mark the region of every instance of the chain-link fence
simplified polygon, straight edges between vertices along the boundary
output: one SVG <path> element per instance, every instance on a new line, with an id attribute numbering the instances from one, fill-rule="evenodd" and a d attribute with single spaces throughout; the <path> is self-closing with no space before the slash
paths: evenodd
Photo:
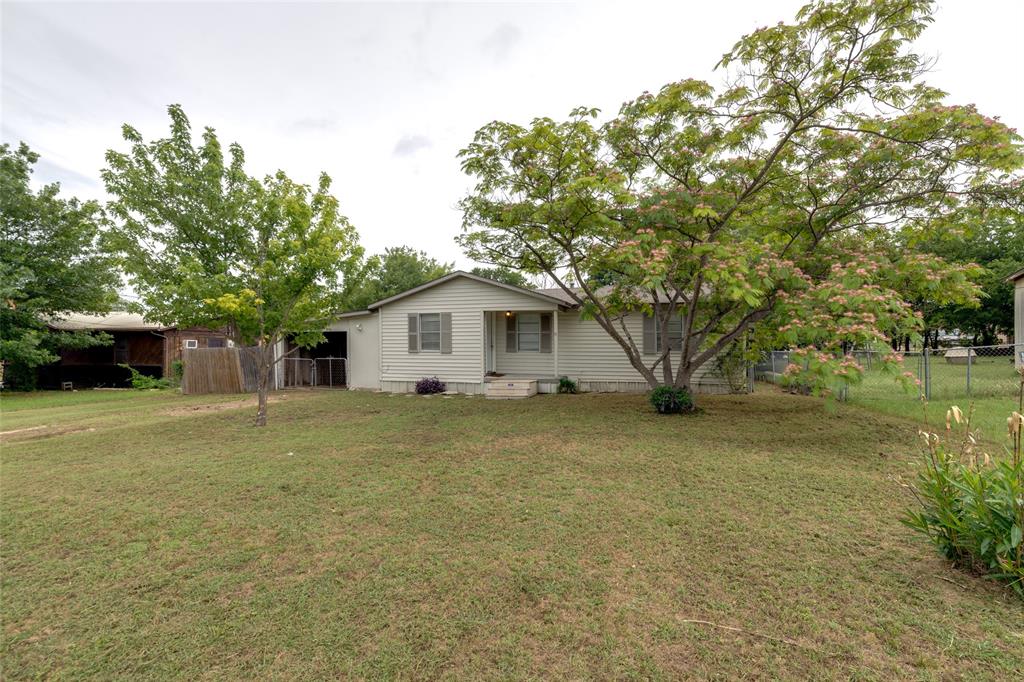
<path id="1" fill-rule="evenodd" d="M 1024 344 L 1003 344 L 1005 345 L 957 347 L 902 353 L 906 370 L 913 373 L 916 381 L 913 389 L 908 391 L 892 374 L 881 371 L 883 353 L 875 351 L 854 351 L 852 354 L 865 370 L 862 382 L 850 388 L 844 397 L 868 400 L 898 398 L 940 400 L 975 398 L 1008 398 L 1016 395 L 1021 381 L 1015 366 L 1024 364 Z M 790 362 L 801 362 L 796 356 L 790 357 L 790 351 L 773 351 L 766 354 L 754 369 L 756 379 L 778 383 Z"/>
<path id="2" fill-rule="evenodd" d="M 313 359 L 303 358 L 286 358 L 282 359 L 283 373 L 283 388 L 315 387 L 344 388 L 347 384 L 346 358 L 326 357 Z"/>

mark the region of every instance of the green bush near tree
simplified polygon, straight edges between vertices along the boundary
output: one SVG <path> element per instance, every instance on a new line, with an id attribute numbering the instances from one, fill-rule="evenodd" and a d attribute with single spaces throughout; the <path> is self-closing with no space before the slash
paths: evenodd
<path id="1" fill-rule="evenodd" d="M 663 385 L 652 390 L 649 395 L 649 400 L 653 407 L 661 414 L 676 414 L 684 412 L 690 412 L 694 410 L 694 404 L 692 396 L 686 389 Z"/>

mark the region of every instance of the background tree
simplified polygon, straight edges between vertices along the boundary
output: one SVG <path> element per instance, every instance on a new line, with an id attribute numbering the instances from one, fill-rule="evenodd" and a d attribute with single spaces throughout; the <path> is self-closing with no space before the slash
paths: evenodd
<path id="1" fill-rule="evenodd" d="M 124 126 L 124 138 L 132 145 L 128 154 L 108 150 L 103 178 L 113 199 L 108 208 L 117 221 L 109 237 L 149 317 L 166 324 L 226 328 L 233 339 L 255 355 L 259 372 L 257 426 L 265 425 L 271 370 L 280 357 L 275 354 L 274 345 L 288 337 L 303 347 L 324 341 L 322 330 L 343 303 L 344 285 L 358 270 L 362 254 L 356 231 L 339 212 L 337 200 L 330 194 L 330 179 L 323 174 L 315 188 L 293 182 L 281 171 L 260 181 L 245 174 L 243 150 L 233 143 L 226 160 L 213 128 L 205 128 L 201 143 L 194 147 L 189 122 L 180 106 L 170 106 L 170 137 L 146 143 L 133 127 Z"/>
<path id="2" fill-rule="evenodd" d="M 968 214 L 956 216 L 956 221 L 943 231 L 908 236 L 899 246 L 921 252 L 936 254 L 950 262 L 973 263 L 982 266 L 976 280 L 981 289 L 978 305 L 937 305 L 928 301 L 918 303 L 923 314 L 925 326 L 925 342 L 936 341 L 939 330 L 958 331 L 973 345 L 991 345 L 997 343 L 1000 335 L 1013 336 L 1013 285 L 1005 280 L 1008 276 L 1024 267 L 1024 207 L 1019 206 L 975 207 Z"/>
<path id="3" fill-rule="evenodd" d="M 910 45 L 932 19 L 930 0 L 847 0 L 811 3 L 790 23 L 760 29 L 742 38 L 720 61 L 725 81 L 718 91 L 705 81 L 683 80 L 624 104 L 615 118 L 598 126 L 596 110 L 579 108 L 564 122 L 540 117 L 526 127 L 498 121 L 483 127 L 461 154 L 464 170 L 477 180 L 474 189 L 462 202 L 465 229 L 459 241 L 474 260 L 548 275 L 619 344 L 630 362 L 652 387 L 661 383 L 687 387 L 697 369 L 756 328 L 756 344 L 802 346 L 811 358 L 796 370 L 819 389 L 858 379 L 861 370 L 845 350 L 920 330 L 921 322 L 906 300 L 918 296 L 942 303 L 969 303 L 976 294 L 967 270 L 930 255 L 890 258 L 886 250 L 893 229 L 913 225 L 924 230 L 975 202 L 999 203 L 1020 192 L 1021 146 L 1015 131 L 967 106 L 945 106 L 942 92 L 921 82 L 927 66 Z M 677 315 L 684 319 L 679 352 L 671 352 L 667 333 L 654 356 L 643 354 L 622 318 L 638 310 L 655 316 L 661 326 Z M 602 273 L 611 288 L 599 294 L 588 273 Z M 885 365 L 897 370 L 901 358 L 892 352 Z"/>
<path id="4" fill-rule="evenodd" d="M 362 309 L 372 303 L 397 294 L 443 276 L 454 270 L 454 263 L 439 262 L 422 251 L 418 251 L 408 246 L 388 247 L 383 254 L 374 255 L 367 259 L 361 274 L 361 283 L 348 304 L 355 309 Z"/>
<path id="5" fill-rule="evenodd" d="M 530 281 L 520 272 L 508 268 L 500 267 L 485 267 L 477 266 L 470 270 L 471 274 L 507 284 L 524 288 L 530 287 Z"/>
<path id="6" fill-rule="evenodd" d="M 23 388 L 33 388 L 35 367 L 57 361 L 59 348 L 80 348 L 111 343 L 110 335 L 85 332 L 58 332 L 47 327 L 47 320 L 59 318 L 71 312 L 101 314 L 108 312 L 117 300 L 115 288 L 120 280 L 111 261 L 96 247 L 102 213 L 97 203 L 59 198 L 59 184 L 48 185 L 33 193 L 30 185 L 32 167 L 39 157 L 23 142 L 16 150 L 5 144 L 0 147 L 0 378 L 7 385 Z"/>

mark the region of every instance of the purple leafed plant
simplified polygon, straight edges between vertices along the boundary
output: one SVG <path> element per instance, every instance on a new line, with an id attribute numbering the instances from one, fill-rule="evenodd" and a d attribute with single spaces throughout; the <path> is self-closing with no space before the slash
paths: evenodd
<path id="1" fill-rule="evenodd" d="M 415 385 L 416 393 L 421 395 L 443 393 L 446 389 L 446 384 L 436 377 L 421 378 Z"/>

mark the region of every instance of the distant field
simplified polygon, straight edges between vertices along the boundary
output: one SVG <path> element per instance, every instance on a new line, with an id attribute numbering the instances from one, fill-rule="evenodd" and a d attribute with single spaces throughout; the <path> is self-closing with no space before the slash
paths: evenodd
<path id="1" fill-rule="evenodd" d="M 2 397 L 0 530 L 3 679 L 482 679 L 1019 679 L 1024 670 L 1024 605 L 1001 586 L 950 567 L 925 541 L 897 522 L 910 499 L 898 479 L 911 475 L 919 447 L 913 423 L 852 406 L 767 389 L 754 395 L 703 397 L 703 413 L 683 418 L 654 415 L 641 395 L 546 395 L 512 403 L 465 397 L 420 397 L 337 391 L 275 393 L 267 429 L 251 428 L 252 398 L 94 392 Z"/>

